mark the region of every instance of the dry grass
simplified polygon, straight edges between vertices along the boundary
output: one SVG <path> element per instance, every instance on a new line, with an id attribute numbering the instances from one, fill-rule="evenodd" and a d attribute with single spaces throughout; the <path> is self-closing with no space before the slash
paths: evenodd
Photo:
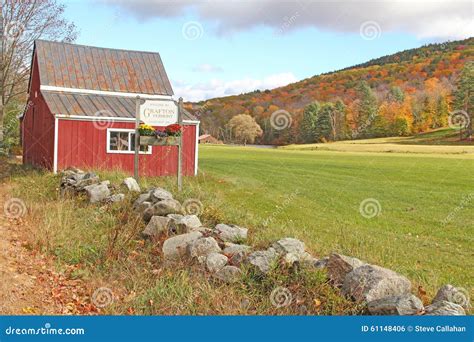
<path id="1" fill-rule="evenodd" d="M 21 198 L 27 205 L 30 224 L 26 233 L 31 248 L 55 257 L 59 272 L 75 264 L 73 277 L 84 280 L 91 295 L 97 287 L 108 287 L 114 292 L 115 302 L 100 311 L 105 314 L 212 315 L 281 314 L 323 314 L 328 315 L 361 313 L 364 309 L 345 299 L 327 284 L 325 274 L 317 271 L 292 271 L 283 268 L 263 279 L 246 269 L 241 283 L 228 285 L 217 281 L 196 265 L 186 264 L 170 267 L 163 264 L 160 251 L 161 241 L 144 241 L 139 235 L 145 224 L 130 209 L 135 196 L 129 195 L 123 203 L 103 206 L 91 205 L 81 198 L 59 200 L 58 193 L 59 176 L 32 170 L 26 170 L 12 175 L 9 181 L 14 188 L 12 196 Z M 293 299 L 291 305 L 278 309 L 270 303 L 271 290 L 279 286 L 287 287 L 291 291 Z M 202 219 L 209 224 L 222 220 L 225 216 L 218 207 L 212 205 L 207 207 Z M 119 172 L 110 172 L 105 177 L 118 187 L 124 175 Z M 160 179 L 171 187 L 172 179 Z M 146 187 L 151 180 L 143 179 L 141 185 Z"/>

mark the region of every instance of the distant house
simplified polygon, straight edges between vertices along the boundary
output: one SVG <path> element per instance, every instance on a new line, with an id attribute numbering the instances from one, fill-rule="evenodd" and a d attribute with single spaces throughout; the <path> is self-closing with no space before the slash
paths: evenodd
<path id="1" fill-rule="evenodd" d="M 199 143 L 206 144 L 222 144 L 222 142 L 212 136 L 208 134 L 204 134 L 198 137 L 198 139 Z"/>
<path id="2" fill-rule="evenodd" d="M 84 168 L 117 169 L 133 174 L 134 146 L 135 104 L 137 95 L 145 99 L 172 100 L 173 91 L 159 54 L 155 53 L 102 48 L 38 40 L 34 47 L 29 85 L 29 101 L 21 120 L 21 125 L 24 163 L 46 168 L 55 172 L 73 166 Z M 175 174 L 177 169 L 177 146 L 150 146 L 140 152 L 140 173 L 144 175 L 157 176 Z M 183 117 L 183 174 L 192 175 L 197 173 L 197 165 L 199 120 L 185 110 Z"/>

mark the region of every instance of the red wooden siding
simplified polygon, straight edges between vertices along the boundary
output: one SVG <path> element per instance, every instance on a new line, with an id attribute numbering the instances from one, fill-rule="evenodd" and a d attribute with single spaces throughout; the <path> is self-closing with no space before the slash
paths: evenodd
<path id="1" fill-rule="evenodd" d="M 21 123 L 23 154 L 23 163 L 43 167 L 52 170 L 54 158 L 54 134 L 55 120 L 48 107 L 40 91 L 39 87 L 40 83 L 36 58 L 34 59 L 31 82 L 31 87 L 27 109 Z"/>
<path id="2" fill-rule="evenodd" d="M 129 154 L 115 153 L 107 153 L 107 128 L 119 128 L 134 129 L 134 122 L 119 122 L 109 123 L 104 127 L 91 121 L 86 121 L 58 119 L 58 171 L 71 166 L 87 169 L 123 170 L 133 176 L 134 157 L 133 153 Z M 140 154 L 140 175 L 151 176 L 160 176 L 175 175 L 177 171 L 177 146 L 152 146 L 152 154 Z M 183 175 L 194 175 L 196 138 L 196 125 L 184 126 L 183 141 Z"/>

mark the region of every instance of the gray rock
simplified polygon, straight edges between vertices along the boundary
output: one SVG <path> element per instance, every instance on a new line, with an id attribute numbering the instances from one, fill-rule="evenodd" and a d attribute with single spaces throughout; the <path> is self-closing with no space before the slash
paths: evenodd
<path id="1" fill-rule="evenodd" d="M 263 251 L 257 251 L 252 253 L 247 257 L 247 261 L 259 271 L 264 274 L 268 273 L 272 268 L 277 261 L 279 256 L 273 248 L 268 249 Z"/>
<path id="2" fill-rule="evenodd" d="M 438 302 L 434 302 L 430 305 L 425 308 L 425 315 L 446 316 L 458 316 L 465 315 L 465 311 L 462 306 L 459 305 L 448 301 L 436 301 Z"/>
<path id="3" fill-rule="evenodd" d="M 166 199 L 168 200 L 163 200 L 154 204 L 154 205 L 147 209 L 143 213 L 143 218 L 146 223 L 151 219 L 151 217 L 156 215 L 159 216 L 166 216 L 169 214 L 179 214 L 181 211 L 181 206 L 179 202 L 173 199 Z"/>
<path id="4" fill-rule="evenodd" d="M 373 315 L 415 315 L 423 312 L 424 310 L 423 304 L 420 299 L 415 296 L 411 294 L 404 294 L 406 295 L 393 296 L 387 297 L 369 302 L 368 305 L 368 311 Z"/>
<path id="5" fill-rule="evenodd" d="M 147 202 L 149 202 L 151 205 L 150 194 L 148 193 L 142 193 L 144 194 L 140 194 L 138 198 L 135 201 L 133 207 L 134 209 L 138 209 L 142 203 Z"/>
<path id="6" fill-rule="evenodd" d="M 188 215 L 172 214 L 167 215 L 171 219 L 170 228 L 170 234 L 180 234 L 187 233 L 198 228 L 202 226 L 202 223 L 196 215 Z"/>
<path id="7" fill-rule="evenodd" d="M 121 193 L 117 194 L 115 194 L 108 197 L 106 199 L 107 202 L 114 203 L 123 201 L 125 197 L 125 195 Z"/>
<path id="8" fill-rule="evenodd" d="M 292 253 L 288 253 L 284 255 L 283 259 L 284 263 L 288 266 L 292 266 L 300 263 L 300 259 L 298 254 Z"/>
<path id="9" fill-rule="evenodd" d="M 226 242 L 224 246 L 224 248 L 223 253 L 229 256 L 242 252 L 246 252 L 250 251 L 251 247 L 247 245 L 233 244 L 235 243 Z"/>
<path id="10" fill-rule="evenodd" d="M 230 258 L 230 264 L 234 265 L 235 266 L 240 266 L 245 260 L 247 256 L 251 249 L 251 247 L 247 245 L 241 245 L 228 242 L 226 242 L 224 247 L 223 254 L 224 254 Z"/>
<path id="11" fill-rule="evenodd" d="M 238 267 L 232 266 L 225 266 L 219 270 L 215 273 L 215 277 L 218 279 L 227 283 L 234 283 L 240 280 L 242 276 L 242 272 Z"/>
<path id="12" fill-rule="evenodd" d="M 165 200 L 169 200 L 173 199 L 173 195 L 169 192 L 164 189 L 160 188 L 155 188 L 151 190 L 150 190 L 149 194 L 150 194 L 151 199 L 153 202 L 157 202 Z"/>
<path id="13" fill-rule="evenodd" d="M 77 191 L 81 191 L 85 189 L 88 185 L 89 186 L 100 183 L 99 182 L 99 177 L 93 173 L 87 173 L 81 178 L 83 179 L 78 180 L 74 186 L 75 187 Z"/>
<path id="14" fill-rule="evenodd" d="M 315 259 L 313 264 L 316 269 L 322 269 L 326 268 L 329 260 L 329 257 L 324 257 L 324 258 L 317 260 L 319 259 Z"/>
<path id="15" fill-rule="evenodd" d="M 209 272 L 214 273 L 221 269 L 222 268 L 227 264 L 228 260 L 228 258 L 224 255 L 219 253 L 213 252 L 208 255 L 206 259 L 206 267 Z"/>
<path id="16" fill-rule="evenodd" d="M 247 239 L 248 228 L 243 228 L 236 225 L 217 224 L 215 228 L 216 234 L 222 241 L 233 242 L 239 242 Z"/>
<path id="17" fill-rule="evenodd" d="M 127 188 L 130 192 L 139 192 L 141 191 L 140 187 L 137 182 L 133 177 L 129 177 L 124 179 L 123 183 Z"/>
<path id="18" fill-rule="evenodd" d="M 110 191 L 107 185 L 103 184 L 92 184 L 94 185 L 89 185 L 84 188 L 88 196 L 90 203 L 95 203 L 103 201 L 108 197 L 110 196 Z"/>
<path id="19" fill-rule="evenodd" d="M 187 247 L 187 256 L 190 258 L 196 258 L 200 256 L 206 256 L 212 253 L 217 253 L 222 251 L 215 239 L 211 237 L 204 237 L 195 240 L 189 243 Z"/>
<path id="20" fill-rule="evenodd" d="M 329 278 L 332 282 L 337 287 L 341 286 L 344 281 L 346 275 L 354 269 L 361 266 L 365 264 L 365 263 L 358 259 L 335 253 L 334 253 L 329 256 L 327 264 L 327 269 Z"/>
<path id="21" fill-rule="evenodd" d="M 192 231 L 198 231 L 200 232 L 204 235 L 208 236 L 212 235 L 213 231 L 212 229 L 205 227 L 199 227 L 197 228 L 193 228 Z"/>
<path id="22" fill-rule="evenodd" d="M 146 202 L 142 202 L 138 207 L 139 208 L 135 208 L 140 212 L 143 212 L 148 209 L 151 208 L 152 204 L 153 203 L 149 202 L 145 201 Z"/>
<path id="23" fill-rule="evenodd" d="M 248 252 L 244 251 L 240 251 L 242 252 L 234 253 L 230 258 L 230 264 L 240 267 L 241 265 L 246 259 Z"/>
<path id="24" fill-rule="evenodd" d="M 169 229 L 169 226 L 171 219 L 167 217 L 159 216 L 153 216 L 142 233 L 143 237 L 149 238 L 156 237 L 162 234 L 167 234 Z"/>
<path id="25" fill-rule="evenodd" d="M 153 205 L 153 207 L 155 211 L 155 215 L 165 216 L 169 214 L 179 214 L 181 211 L 181 205 L 177 200 L 171 199 L 167 199 L 159 202 Z"/>
<path id="26" fill-rule="evenodd" d="M 469 296 L 466 290 L 461 289 L 449 284 L 446 284 L 439 289 L 435 297 L 432 302 L 446 301 L 451 302 L 457 304 L 461 306 L 465 309 L 469 309 Z"/>
<path id="27" fill-rule="evenodd" d="M 176 261 L 182 258 L 186 255 L 187 245 L 192 242 L 202 237 L 202 234 L 199 232 L 191 232 L 191 233 L 179 235 L 170 238 L 165 241 L 162 248 L 163 254 L 165 261 Z"/>
<path id="28" fill-rule="evenodd" d="M 305 244 L 301 241 L 297 239 L 291 238 L 285 238 L 279 240 L 275 242 L 272 246 L 278 254 L 283 255 L 290 253 L 297 255 L 303 254 L 305 251 Z"/>
<path id="29" fill-rule="evenodd" d="M 110 182 L 109 180 L 107 180 L 100 182 L 101 185 L 105 185 L 109 187 L 111 183 Z"/>
<path id="30" fill-rule="evenodd" d="M 363 301 L 368 302 L 386 297 L 400 295 L 409 294 L 411 289 L 411 283 L 407 278 L 391 270 L 374 265 L 370 265 L 366 264 L 355 269 L 346 275 L 342 288 L 342 293 L 348 297 L 350 297 L 356 301 Z"/>

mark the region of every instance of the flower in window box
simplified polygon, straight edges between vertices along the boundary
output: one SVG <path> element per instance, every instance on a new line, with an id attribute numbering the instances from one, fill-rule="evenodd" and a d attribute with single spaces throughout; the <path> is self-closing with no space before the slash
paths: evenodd
<path id="1" fill-rule="evenodd" d="M 140 124 L 138 130 L 140 135 L 143 136 L 153 136 L 155 133 L 155 128 L 150 125 L 144 124 Z"/>
<path id="2" fill-rule="evenodd" d="M 156 138 L 166 138 L 168 135 L 165 131 L 157 130 L 156 129 L 155 134 Z"/>
<path id="3" fill-rule="evenodd" d="M 165 131 L 168 135 L 169 136 L 180 136 L 181 134 L 181 125 L 177 124 L 172 124 L 165 127 Z"/>

